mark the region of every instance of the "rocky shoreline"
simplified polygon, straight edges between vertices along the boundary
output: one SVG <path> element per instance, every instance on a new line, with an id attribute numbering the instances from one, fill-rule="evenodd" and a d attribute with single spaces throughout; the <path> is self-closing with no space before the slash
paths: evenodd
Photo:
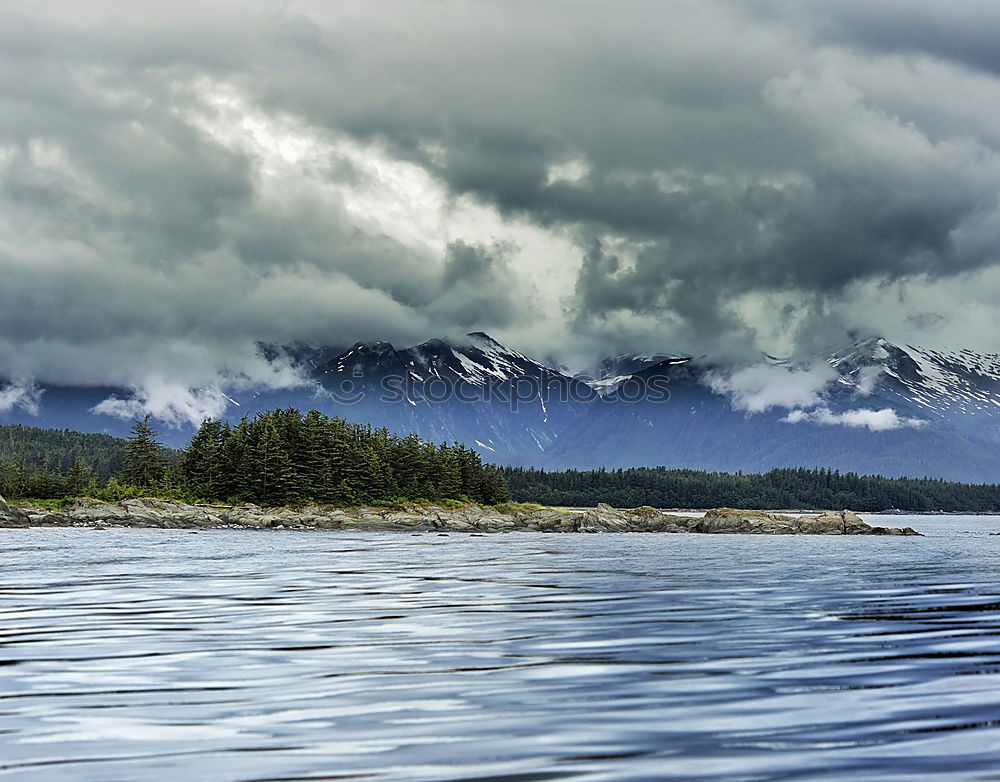
<path id="1" fill-rule="evenodd" d="M 234 506 L 194 505 L 154 499 L 128 500 L 113 505 L 89 500 L 72 501 L 56 514 L 39 507 L 12 508 L 0 498 L 0 528 L 47 527 L 125 527 L 185 529 L 331 529 L 381 531 L 492 533 L 522 531 L 564 533 L 631 532 L 657 533 L 879 535 L 920 535 L 911 528 L 872 527 L 849 510 L 797 517 L 778 513 L 723 508 L 710 510 L 703 516 L 685 516 L 648 507 L 623 510 L 602 504 L 593 509 L 569 509 L 523 506 L 502 509 L 470 505 L 452 509 L 434 505 L 342 508 L 314 506 L 295 508 L 263 508 L 250 504 Z"/>

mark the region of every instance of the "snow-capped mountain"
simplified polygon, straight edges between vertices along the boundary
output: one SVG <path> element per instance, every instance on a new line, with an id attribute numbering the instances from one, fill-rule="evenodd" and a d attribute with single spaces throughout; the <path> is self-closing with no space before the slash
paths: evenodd
<path id="1" fill-rule="evenodd" d="M 271 343 L 258 343 L 257 348 L 260 355 L 268 361 L 273 362 L 286 363 L 299 370 L 308 373 L 314 372 L 326 364 L 335 357 L 343 353 L 347 349 L 341 346 L 325 346 L 299 342 L 286 345 Z"/>
<path id="2" fill-rule="evenodd" d="M 1000 419 L 1000 354 L 981 354 L 970 350 L 940 351 L 911 346 L 899 347 L 883 339 L 878 338 L 859 341 L 831 352 L 830 363 L 840 374 L 840 382 L 867 395 L 904 405 L 929 417 L 952 421 L 982 417 Z"/>
<path id="3" fill-rule="evenodd" d="M 616 383 L 624 392 L 632 379 L 647 382 L 655 376 L 668 379 L 671 396 L 669 404 L 634 403 L 594 406 L 574 431 L 565 433 L 548 457 L 555 463 L 578 466 L 577 453 L 599 447 L 605 455 L 604 465 L 657 464 L 705 469 L 759 471 L 779 466 L 823 466 L 852 472 L 943 477 L 978 482 L 1000 482 L 1000 387 L 997 356 L 965 350 L 946 352 L 894 345 L 883 339 L 869 339 L 836 348 L 808 363 L 763 356 L 757 365 L 733 370 L 704 357 L 647 367 Z M 820 378 L 816 387 L 795 388 L 812 378 Z M 604 397 L 614 402 L 614 391 Z"/>
<path id="4" fill-rule="evenodd" d="M 1000 356 L 964 350 L 942 351 L 893 344 L 877 337 L 835 347 L 805 365 L 766 355 L 753 367 L 729 367 L 707 357 L 668 352 L 643 355 L 623 354 L 601 360 L 594 372 L 571 376 L 477 332 L 456 340 L 435 339 L 403 349 L 386 342 L 358 343 L 346 349 L 313 345 L 261 346 L 261 354 L 273 362 L 296 368 L 303 380 L 300 388 L 277 391 L 219 391 L 231 420 L 276 406 L 314 407 L 359 422 L 437 441 L 461 441 L 478 448 L 490 461 L 552 468 L 648 465 L 734 471 L 759 471 L 781 466 L 827 467 L 858 472 L 938 477 L 979 482 L 1000 482 Z M 53 387 L 38 396 L 38 410 L 15 406 L 0 415 L 0 421 L 124 434 L 130 421 L 94 411 L 134 410 L 127 391 L 111 389 L 73 389 Z M 191 429 L 159 427 L 170 445 L 183 445 Z M 112 394 L 127 402 L 117 406 L 97 405 Z"/>
<path id="5" fill-rule="evenodd" d="M 686 363 L 692 360 L 691 356 L 676 354 L 620 354 L 601 359 L 593 370 L 577 374 L 576 378 L 587 384 L 602 396 L 611 395 L 626 381 L 644 371 L 656 368 L 662 369 Z"/>
<path id="6" fill-rule="evenodd" d="M 499 381 L 503 382 L 526 378 L 548 376 L 554 379 L 566 377 L 561 373 L 501 344 L 482 332 L 472 332 L 460 341 L 453 342 L 445 339 L 433 339 L 415 346 L 398 350 L 387 342 L 358 343 L 318 368 L 318 376 L 325 384 L 343 378 L 371 377 L 395 372 L 417 383 L 432 381 L 459 382 L 481 387 Z"/>
<path id="7" fill-rule="evenodd" d="M 491 458 L 525 462 L 541 457 L 573 420 L 582 416 L 582 403 L 596 395 L 589 387 L 496 341 L 484 333 L 474 332 L 459 340 L 433 339 L 415 346 L 399 349 L 388 343 L 358 343 L 319 368 L 314 376 L 328 405 L 335 405 L 342 416 L 401 432 L 416 432 L 426 439 L 440 441 L 458 440 L 474 446 Z"/>

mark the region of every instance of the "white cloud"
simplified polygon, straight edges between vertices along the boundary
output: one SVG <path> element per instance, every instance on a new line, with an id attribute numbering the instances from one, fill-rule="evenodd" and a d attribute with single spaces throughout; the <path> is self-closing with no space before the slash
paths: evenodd
<path id="1" fill-rule="evenodd" d="M 878 366 L 867 366 L 861 368 L 858 374 L 856 388 L 857 393 L 863 396 L 868 396 L 872 393 L 879 378 L 883 372 L 882 368 Z"/>
<path id="2" fill-rule="evenodd" d="M 580 182 L 590 174 L 590 167 L 586 161 L 578 158 L 556 164 L 550 165 L 547 170 L 546 186 L 550 186 L 554 184 L 562 182 L 574 184 Z"/>
<path id="3" fill-rule="evenodd" d="M 734 408 L 752 413 L 761 413 L 774 408 L 786 408 L 790 411 L 781 421 L 792 424 L 805 423 L 853 428 L 864 428 L 876 432 L 905 428 L 917 428 L 925 425 L 927 421 L 900 416 L 890 408 L 876 410 L 863 408 L 835 412 L 829 408 L 824 395 L 828 384 L 839 376 L 832 367 L 822 364 L 803 369 L 793 369 L 778 365 L 762 364 L 743 369 L 728 375 L 713 373 L 708 376 L 708 382 L 713 392 L 728 395 Z M 866 396 L 870 394 L 881 370 L 877 367 L 863 369 L 858 378 L 858 394 Z"/>
<path id="4" fill-rule="evenodd" d="M 43 390 L 31 383 L 9 383 L 0 388 L 0 414 L 10 412 L 13 408 L 18 407 L 32 415 L 38 415 Z"/>
<path id="5" fill-rule="evenodd" d="M 136 390 L 132 398 L 123 399 L 113 395 L 92 408 L 92 412 L 129 420 L 149 414 L 171 426 L 198 425 L 204 420 L 220 418 L 233 401 L 217 387 L 191 388 L 168 382 L 152 382 Z"/>
<path id="6" fill-rule="evenodd" d="M 734 408 L 754 413 L 764 412 L 773 408 L 810 408 L 820 404 L 825 386 L 837 377 L 836 371 L 825 363 L 802 369 L 794 369 L 766 364 L 762 364 L 743 369 L 730 374 L 712 373 L 707 376 L 707 382 L 715 393 L 728 395 Z"/>
<path id="7" fill-rule="evenodd" d="M 799 409 L 793 410 L 782 420 L 787 423 L 809 422 L 823 425 L 842 426 L 853 428 L 866 428 L 875 432 L 906 428 L 918 428 L 927 424 L 924 420 L 901 417 L 893 410 L 889 408 L 878 410 L 861 408 L 837 413 L 824 406 L 810 411 Z"/>

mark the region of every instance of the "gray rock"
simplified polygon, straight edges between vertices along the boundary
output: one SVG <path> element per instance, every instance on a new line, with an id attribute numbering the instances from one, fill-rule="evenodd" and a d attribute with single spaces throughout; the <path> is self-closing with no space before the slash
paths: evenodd
<path id="1" fill-rule="evenodd" d="M 508 512 L 469 504 L 453 510 L 434 505 L 385 508 L 334 508 L 322 506 L 265 509 L 253 504 L 230 506 L 195 505 L 152 499 L 140 499 L 111 504 L 82 500 L 69 504 L 61 514 L 49 514 L 41 509 L 29 514 L 11 508 L 0 499 L 0 526 L 23 526 L 27 524 L 51 526 L 112 524 L 137 527 L 190 528 L 239 527 L 254 529 L 346 529 L 382 531 L 492 533 L 519 531 L 595 533 L 613 532 L 746 534 L 917 535 L 912 529 L 871 527 L 850 510 L 797 517 L 775 513 L 725 508 L 710 510 L 701 518 L 668 513 L 649 507 L 618 509 L 602 504 L 590 509 L 561 509 L 529 506 Z"/>
<path id="2" fill-rule="evenodd" d="M 795 534 L 798 530 L 798 520 L 790 516 L 766 512 L 721 508 L 708 511 L 703 518 L 695 523 L 693 531 L 714 534 Z"/>
<path id="3" fill-rule="evenodd" d="M 29 525 L 30 521 L 29 516 L 24 512 L 19 509 L 10 507 L 0 495 L 0 527 L 24 527 Z"/>

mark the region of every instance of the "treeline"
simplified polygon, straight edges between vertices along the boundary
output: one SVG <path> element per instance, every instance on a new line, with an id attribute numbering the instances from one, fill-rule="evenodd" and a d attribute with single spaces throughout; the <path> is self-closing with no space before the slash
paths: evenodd
<path id="1" fill-rule="evenodd" d="M 433 445 L 414 436 L 398 437 L 387 430 L 352 424 L 314 410 L 304 415 L 294 408 L 265 412 L 234 426 L 220 421 L 204 421 L 186 449 L 179 453 L 167 451 L 158 441 L 148 417 L 135 423 L 129 439 L 122 444 L 122 469 L 104 482 L 81 456 L 64 473 L 50 468 L 30 475 L 23 469 L 23 460 L 0 461 L 0 493 L 9 498 L 56 498 L 87 495 L 109 500 L 154 495 L 191 501 L 248 502 L 269 506 L 309 503 L 348 505 L 405 501 L 469 501 L 493 505 L 511 499 L 501 470 L 482 463 L 478 453 L 462 445 Z"/>
<path id="2" fill-rule="evenodd" d="M 601 502 L 620 507 L 650 506 L 665 508 L 729 507 L 768 509 L 850 509 L 866 511 L 897 509 L 918 512 L 1000 512 L 1000 485 L 969 485 L 934 479 L 888 478 L 820 469 L 778 469 L 762 474 L 726 474 L 660 467 L 585 471 L 554 471 L 486 466 L 475 451 L 462 445 L 433 445 L 413 435 L 403 437 L 319 413 L 286 409 L 267 412 L 235 424 L 206 420 L 183 451 L 171 451 L 161 446 L 147 418 L 136 422 L 128 441 L 108 436 L 19 426 L 0 426 L 0 494 L 7 498 L 57 499 L 84 495 L 110 500 L 154 495 L 190 501 L 249 502 L 267 506 L 308 503 L 348 505 L 415 500 L 442 501 L 453 500 L 495 504 L 512 499 L 549 505 L 591 506 Z"/>
<path id="3" fill-rule="evenodd" d="M 94 495 L 103 485 L 95 471 L 79 455 L 68 470 L 61 470 L 53 467 L 51 462 L 46 461 L 42 467 L 30 472 L 26 469 L 26 458 L 18 457 L 12 460 L 0 460 L 0 495 L 8 499 L 16 499 L 29 497 L 43 499 L 59 499 L 71 496 Z M 106 485 L 114 481 L 113 477 Z"/>
<path id="4" fill-rule="evenodd" d="M 185 490 L 198 497 L 253 502 L 264 505 L 282 505 L 307 501 L 329 504 L 361 504 L 405 498 L 416 500 L 467 500 L 491 505 L 509 500 L 509 491 L 500 469 L 483 464 L 477 452 L 462 445 L 437 445 L 423 442 L 415 435 L 399 437 L 388 431 L 350 423 L 312 410 L 304 416 L 295 409 L 270 411 L 232 427 L 218 421 L 204 422 L 178 461 L 177 478 Z"/>
<path id="5" fill-rule="evenodd" d="M 551 471 L 507 467 L 503 472 L 515 500 L 551 505 L 592 506 L 601 501 L 617 507 L 652 506 L 662 508 L 689 508 L 730 507 L 752 509 L 850 509 L 869 512 L 893 509 L 921 512 L 943 511 L 975 513 L 1000 511 L 1000 485 L 969 485 L 934 479 L 888 478 L 820 469 L 776 469 L 763 474 L 730 474 L 658 467 L 588 471 Z"/>
<path id="6" fill-rule="evenodd" d="M 94 472 L 100 481 L 105 481 L 120 471 L 124 465 L 125 440 L 105 434 L 84 433 L 67 429 L 45 429 L 16 425 L 0 425 L 0 462 L 18 463 L 28 477 L 40 472 L 66 476 L 77 461 L 82 459 Z"/>

